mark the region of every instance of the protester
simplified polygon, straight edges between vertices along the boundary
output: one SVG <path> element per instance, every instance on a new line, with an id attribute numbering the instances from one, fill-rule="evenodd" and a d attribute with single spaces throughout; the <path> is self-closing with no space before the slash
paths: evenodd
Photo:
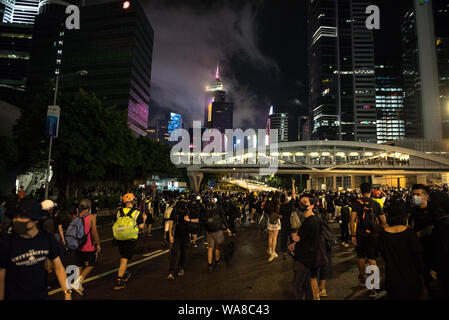
<path id="1" fill-rule="evenodd" d="M 368 183 L 362 183 L 360 187 L 361 191 L 362 197 L 352 203 L 351 221 L 352 241 L 355 247 L 358 258 L 359 278 L 360 286 L 365 287 L 365 271 L 365 260 L 368 260 L 369 265 L 376 266 L 376 260 L 378 256 L 378 237 L 380 230 L 380 225 L 385 228 L 387 225 L 384 213 L 378 202 L 371 199 L 372 186 Z M 375 298 L 377 294 L 376 290 L 370 288 L 369 293 L 370 298 Z"/>
<path id="2" fill-rule="evenodd" d="M 53 235 L 39 229 L 38 224 L 42 217 L 42 208 L 40 203 L 32 199 L 21 201 L 14 213 L 13 223 L 14 229 L 14 233 L 0 240 L 0 300 L 45 300 L 48 298 L 47 287 L 47 278 L 45 268 L 45 262 L 47 258 L 51 260 L 54 266 L 55 272 L 66 300 L 71 300 L 71 291 L 67 286 L 66 282 L 67 278 L 64 266 L 61 261 L 61 249 Z"/>
<path id="3" fill-rule="evenodd" d="M 315 198 L 310 194 L 303 194 L 300 199 L 300 209 L 304 214 L 304 220 L 299 230 L 291 235 L 294 242 L 289 247 L 290 251 L 294 251 L 294 286 L 296 299 L 303 300 L 314 300 L 314 292 L 312 289 L 311 280 L 312 276 L 316 278 L 317 266 L 317 254 L 320 237 L 320 222 L 318 217 L 316 217 L 313 211 L 316 204 Z"/>
<path id="4" fill-rule="evenodd" d="M 424 277 L 431 277 L 425 274 L 426 269 L 423 262 L 421 246 L 414 232 L 406 226 L 409 213 L 401 201 L 396 200 L 387 208 L 388 220 L 388 227 L 380 231 L 379 244 L 379 248 L 386 265 L 386 288 L 389 299 L 400 300 L 417 300 L 423 298 L 424 294 Z"/>

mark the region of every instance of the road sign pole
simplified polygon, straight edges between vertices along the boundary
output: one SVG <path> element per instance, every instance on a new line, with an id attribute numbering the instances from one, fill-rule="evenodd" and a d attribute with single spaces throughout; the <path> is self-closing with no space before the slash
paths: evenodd
<path id="1" fill-rule="evenodd" d="M 52 149 L 52 144 L 53 136 L 50 136 L 50 141 L 48 158 L 47 169 L 46 177 L 45 190 L 45 198 L 44 200 L 48 199 L 49 188 L 50 170 L 51 157 Z M 57 105 L 56 104 L 58 89 L 59 79 L 59 75 L 56 75 L 55 90 L 54 96 L 53 105 Z"/>

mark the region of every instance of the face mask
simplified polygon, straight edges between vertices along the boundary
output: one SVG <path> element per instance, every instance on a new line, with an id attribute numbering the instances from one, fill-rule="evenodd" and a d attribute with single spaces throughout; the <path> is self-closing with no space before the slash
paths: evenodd
<path id="1" fill-rule="evenodd" d="M 14 231 L 18 234 L 21 235 L 27 234 L 33 227 L 34 226 L 28 227 L 28 223 L 30 222 L 21 222 L 15 221 L 17 222 L 13 222 Z"/>
<path id="2" fill-rule="evenodd" d="M 413 199 L 413 201 L 414 205 L 419 206 L 422 204 L 422 199 L 423 198 L 419 197 L 414 196 Z"/>
<path id="3" fill-rule="evenodd" d="M 308 210 L 309 206 L 307 205 L 305 205 L 301 203 L 299 209 L 301 210 L 299 211 L 306 212 Z"/>

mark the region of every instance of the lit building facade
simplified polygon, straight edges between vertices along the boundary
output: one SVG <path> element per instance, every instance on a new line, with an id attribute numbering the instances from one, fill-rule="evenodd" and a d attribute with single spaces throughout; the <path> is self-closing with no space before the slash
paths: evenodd
<path id="1" fill-rule="evenodd" d="M 2 6 L 3 16 L 0 22 L 7 23 L 29 24 L 33 24 L 35 17 L 39 11 L 39 5 L 42 0 L 0 0 L 0 5 Z"/>
<path id="2" fill-rule="evenodd" d="M 65 7 L 57 4 L 49 4 L 41 7 L 40 13 L 36 18 L 31 58 L 30 79 L 30 93 L 40 91 L 42 86 L 58 74 L 62 76 L 82 70 L 88 70 L 88 75 L 82 78 L 76 77 L 60 78 L 60 89 L 65 92 L 76 92 L 81 86 L 85 91 L 93 93 L 106 104 L 115 105 L 119 108 L 128 110 L 128 124 L 135 134 L 145 136 L 147 132 L 150 103 L 150 91 L 153 45 L 153 29 L 139 1 L 133 1 L 126 9 L 122 1 L 115 1 L 81 8 L 80 22 L 81 28 L 77 30 L 66 30 L 64 22 L 66 18 Z"/>
<path id="3" fill-rule="evenodd" d="M 377 118 L 377 143 L 385 143 L 389 141 L 399 139 L 405 137 L 404 104 L 404 99 L 403 90 L 401 86 L 401 79 L 396 75 L 400 72 L 392 65 L 384 65 L 376 65 L 376 107 L 378 115 Z"/>
<path id="4" fill-rule="evenodd" d="M 269 118 L 268 117 L 267 127 L 268 135 L 271 136 L 271 130 L 277 129 L 278 131 L 278 142 L 288 142 L 289 140 L 289 118 L 288 113 L 276 113 L 275 114 L 274 109 L 273 105 L 270 109 Z"/>
<path id="5" fill-rule="evenodd" d="M 369 1 L 361 0 L 308 0 L 309 51 L 309 103 L 312 126 L 311 139 L 316 140 L 339 140 L 369 142 L 377 142 L 376 124 L 375 81 L 373 37 L 372 31 L 367 29 L 365 23 L 368 14 L 365 13 L 366 7 L 370 5 Z"/>
<path id="6" fill-rule="evenodd" d="M 221 133 L 225 133 L 225 129 L 233 129 L 233 103 L 226 102 L 226 93 L 223 82 L 220 78 L 219 73 L 219 68 L 217 65 L 217 68 L 214 81 L 209 84 L 206 88 L 206 98 L 205 109 L 204 126 L 208 129 L 218 129 Z"/>

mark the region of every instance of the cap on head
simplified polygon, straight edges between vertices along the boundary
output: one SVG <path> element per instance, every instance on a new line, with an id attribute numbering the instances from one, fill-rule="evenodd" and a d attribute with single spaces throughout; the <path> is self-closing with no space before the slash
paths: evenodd
<path id="1" fill-rule="evenodd" d="M 41 203 L 35 200 L 32 199 L 22 200 L 14 212 L 14 217 L 22 217 L 29 218 L 32 220 L 36 221 L 40 221 L 42 218 L 42 208 Z"/>
<path id="2" fill-rule="evenodd" d="M 41 202 L 42 210 L 49 210 L 57 206 L 57 204 L 51 200 L 43 200 L 45 201 Z"/>

